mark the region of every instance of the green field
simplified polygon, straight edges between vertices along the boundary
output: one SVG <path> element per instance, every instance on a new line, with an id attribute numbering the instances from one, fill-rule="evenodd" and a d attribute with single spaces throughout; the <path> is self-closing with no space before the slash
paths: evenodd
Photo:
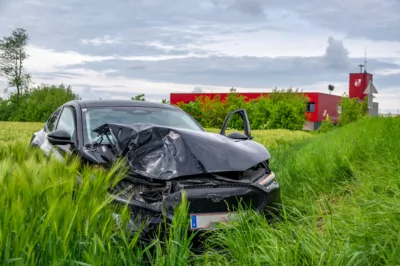
<path id="1" fill-rule="evenodd" d="M 400 265 L 400 118 L 375 118 L 362 120 L 325 134 L 312 135 L 308 133 L 279 130 L 253 131 L 254 138 L 269 148 L 273 157 L 271 164 L 281 185 L 285 216 L 282 222 L 270 226 L 258 214 L 243 215 L 234 229 L 217 231 L 206 241 L 207 251 L 199 255 L 191 254 L 190 242 L 185 233 L 188 227 L 184 207 L 171 229 L 170 235 L 153 242 L 150 246 L 139 246 L 135 237 L 128 237 L 123 227 L 117 227 L 111 216 L 112 208 L 106 195 L 107 185 L 117 182 L 117 177 L 101 170 L 88 168 L 79 173 L 83 181 L 77 189 L 75 181 L 78 171 L 77 162 L 72 162 L 66 166 L 54 161 L 48 161 L 36 151 L 29 150 L 27 146 L 32 132 L 38 130 L 43 124 L 31 123 L 0 123 L 0 203 L 2 207 L 0 214 L 0 264 L 17 265 L 142 265 L 145 260 L 154 265 Z M 224 244 L 223 252 L 212 248 L 218 244 Z M 74 201 L 71 194 L 76 187 Z"/>

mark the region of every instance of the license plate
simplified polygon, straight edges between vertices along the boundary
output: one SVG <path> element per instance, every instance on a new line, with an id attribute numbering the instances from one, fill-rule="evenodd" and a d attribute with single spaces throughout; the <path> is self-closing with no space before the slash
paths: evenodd
<path id="1" fill-rule="evenodd" d="M 190 217 L 190 226 L 192 230 L 203 229 L 207 229 L 216 228 L 219 222 L 220 223 L 225 223 L 232 220 L 234 217 L 235 213 L 215 213 L 211 214 L 191 214 Z"/>

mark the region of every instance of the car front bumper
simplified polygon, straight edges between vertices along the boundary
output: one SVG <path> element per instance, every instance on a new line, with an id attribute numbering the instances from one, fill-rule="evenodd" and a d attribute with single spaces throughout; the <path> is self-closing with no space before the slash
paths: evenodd
<path id="1" fill-rule="evenodd" d="M 280 216 L 280 207 L 281 201 L 279 184 L 276 180 L 275 175 L 272 171 L 271 173 L 251 183 L 239 183 L 227 182 L 222 184 L 198 185 L 194 185 L 178 192 L 173 193 L 168 196 L 161 202 L 157 204 L 149 204 L 133 200 L 126 200 L 122 198 L 116 198 L 114 203 L 128 205 L 131 213 L 131 218 L 128 229 L 130 231 L 135 231 L 139 229 L 140 223 L 145 222 L 144 232 L 147 233 L 158 229 L 160 224 L 165 222 L 169 223 L 173 222 L 175 209 L 182 203 L 183 191 L 188 203 L 188 217 L 189 227 L 192 231 L 213 229 L 215 222 L 223 221 L 240 209 L 245 211 L 247 208 L 255 210 L 264 215 L 269 221 Z M 114 218 L 119 219 L 116 213 Z M 244 205 L 239 204 L 244 201 Z"/>

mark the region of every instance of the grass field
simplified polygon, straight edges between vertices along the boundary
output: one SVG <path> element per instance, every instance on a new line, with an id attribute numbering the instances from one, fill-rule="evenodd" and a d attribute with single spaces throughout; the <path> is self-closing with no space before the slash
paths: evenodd
<path id="1" fill-rule="evenodd" d="M 141 265 L 145 260 L 154 265 L 400 265 L 400 171 L 400 118 L 377 118 L 363 120 L 325 134 L 313 135 L 302 132 L 276 131 L 253 131 L 255 138 L 269 148 L 273 157 L 272 166 L 281 185 L 285 212 L 284 220 L 280 223 L 270 226 L 260 217 L 254 214 L 241 217 L 240 223 L 231 230 L 218 231 L 207 240 L 207 252 L 195 257 L 189 249 L 190 241 L 185 234 L 188 224 L 182 209 L 167 238 L 153 242 L 150 249 L 138 246 L 135 237 L 129 239 L 122 227 L 117 227 L 111 217 L 112 209 L 106 196 L 106 185 L 117 181 L 113 175 L 97 169 L 86 169 L 81 174 L 83 182 L 72 199 L 77 171 L 77 164 L 73 162 L 66 167 L 58 162 L 48 161 L 36 152 L 26 148 L 31 132 L 40 128 L 41 124 L 18 124 L 0 123 L 0 203 L 2 207 L 0 214 L 0 264 L 23 265 Z M 215 250 L 212 246 L 223 243 L 225 247 L 223 253 Z M 168 248 L 161 249 L 162 244 Z"/>
<path id="2" fill-rule="evenodd" d="M 43 128 L 43 123 L 32 123 L 12 122 L 0 122 L 0 145 L 8 142 L 17 141 L 26 141 L 28 144 L 33 132 L 38 131 L 42 126 Z"/>
<path id="3" fill-rule="evenodd" d="M 281 145 L 289 144 L 298 141 L 311 137 L 312 135 L 306 132 L 298 131 L 292 131 L 280 129 L 276 130 L 260 130 L 252 131 L 252 134 L 255 140 L 263 144 L 269 148 L 275 148 Z M 38 131 L 42 126 L 43 128 L 43 123 L 19 122 L 0 122 L 0 143 L 4 143 L 14 141 L 22 141 L 29 142 L 33 132 Z M 219 129 L 206 129 L 207 131 L 215 133 L 219 133 Z M 228 130 L 227 133 L 228 134 L 232 132 L 232 130 Z"/>

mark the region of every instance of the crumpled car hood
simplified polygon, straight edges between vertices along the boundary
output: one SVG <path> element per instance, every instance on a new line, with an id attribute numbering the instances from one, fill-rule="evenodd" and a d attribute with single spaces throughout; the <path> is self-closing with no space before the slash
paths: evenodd
<path id="1" fill-rule="evenodd" d="M 134 124 L 130 125 L 122 124 L 104 124 L 93 131 L 101 134 L 109 131 L 116 143 L 119 155 L 125 158 L 135 173 L 150 178 L 162 180 L 170 180 L 178 177 L 210 173 L 237 171 L 244 171 L 270 158 L 269 152 L 260 144 L 251 140 L 243 140 L 239 141 L 228 138 L 219 134 L 175 128 L 164 127 L 151 124 Z"/>

